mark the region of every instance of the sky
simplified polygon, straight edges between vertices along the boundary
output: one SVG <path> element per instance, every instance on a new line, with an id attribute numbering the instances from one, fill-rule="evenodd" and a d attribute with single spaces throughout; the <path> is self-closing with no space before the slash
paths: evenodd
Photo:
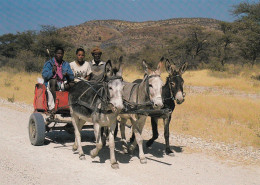
<path id="1" fill-rule="evenodd" d="M 139 22 L 153 20 L 161 20 L 173 18 L 190 18 L 194 17 L 211 18 L 219 20 L 231 22 L 235 20 L 235 17 L 230 14 L 231 7 L 245 0 L 0 0 L 0 35 L 10 33 L 22 32 L 28 30 L 40 30 L 41 25 L 53 25 L 59 28 L 67 26 L 76 25 L 92 20 L 105 20 L 112 19 L 130 21 Z M 249 0 L 247 2 L 255 2 Z"/>

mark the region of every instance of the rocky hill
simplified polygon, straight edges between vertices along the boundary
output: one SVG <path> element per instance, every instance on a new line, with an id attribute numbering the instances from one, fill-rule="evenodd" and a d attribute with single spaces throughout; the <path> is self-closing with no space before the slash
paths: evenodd
<path id="1" fill-rule="evenodd" d="M 68 34 L 68 37 L 71 43 L 77 47 L 82 46 L 87 48 L 95 46 L 101 46 L 99 47 L 104 48 L 115 45 L 121 47 L 128 53 L 133 53 L 148 45 L 156 48 L 160 47 L 164 47 L 164 41 L 166 38 L 170 38 L 176 35 L 181 36 L 185 36 L 185 28 L 192 25 L 199 25 L 204 27 L 209 30 L 214 30 L 218 29 L 218 24 L 220 21 L 214 19 L 202 18 L 177 18 L 173 19 L 163 20 L 157 21 L 135 22 L 122 21 L 118 20 L 101 20 L 89 21 L 82 24 L 76 26 L 72 26 L 61 28 L 61 32 Z"/>

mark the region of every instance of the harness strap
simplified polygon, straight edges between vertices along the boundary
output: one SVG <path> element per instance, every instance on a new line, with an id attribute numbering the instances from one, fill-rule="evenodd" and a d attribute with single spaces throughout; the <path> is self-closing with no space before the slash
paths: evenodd
<path id="1" fill-rule="evenodd" d="M 132 87 L 130 93 L 130 95 L 128 100 L 129 102 L 133 93 L 133 90 L 136 85 L 138 85 L 136 82 Z"/>

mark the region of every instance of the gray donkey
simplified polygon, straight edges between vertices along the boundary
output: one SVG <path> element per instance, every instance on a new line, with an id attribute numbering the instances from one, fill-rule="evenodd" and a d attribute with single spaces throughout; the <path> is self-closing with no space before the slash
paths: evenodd
<path id="1" fill-rule="evenodd" d="M 116 126 L 116 119 L 119 113 L 123 108 L 122 90 L 123 88 L 122 73 L 122 69 L 116 70 L 112 70 L 111 62 L 107 61 L 105 68 L 105 72 L 102 82 L 81 81 L 76 84 L 69 92 L 69 97 L 70 111 L 72 119 L 72 123 L 75 130 L 75 142 L 73 146 L 74 151 L 78 149 L 80 160 L 85 159 L 81 144 L 81 137 L 80 132 L 83 126 L 87 122 L 92 122 L 94 125 L 94 131 L 96 139 L 96 148 L 92 149 L 90 153 L 92 158 L 96 157 L 98 153 L 102 147 L 101 134 L 101 127 L 108 127 L 109 131 L 109 137 L 110 157 L 111 167 L 115 169 L 120 167 L 119 166 L 115 158 L 114 130 Z"/>
<path id="2" fill-rule="evenodd" d="M 125 82 L 123 90 L 123 96 L 125 103 L 135 105 L 143 105 L 141 109 L 147 110 L 145 109 L 150 109 L 150 106 L 145 106 L 147 102 L 152 103 L 154 109 L 160 109 L 163 105 L 161 94 L 162 92 L 162 87 L 163 83 L 160 76 L 161 72 L 162 61 L 159 62 L 156 72 L 149 69 L 145 61 L 143 61 L 143 66 L 145 70 L 145 75 L 143 80 L 139 83 L 133 83 Z M 147 161 L 143 152 L 143 140 L 141 136 L 142 130 L 144 126 L 147 116 L 138 114 L 120 114 L 120 128 L 124 151 L 125 153 L 129 152 L 132 153 L 137 143 L 139 147 L 139 157 L 142 164 L 146 163 Z M 129 151 L 127 151 L 127 144 L 125 134 L 125 126 L 127 119 L 131 120 L 133 132 L 135 134 L 136 140 L 129 148 Z"/>
<path id="3" fill-rule="evenodd" d="M 166 70 L 169 74 L 167 78 L 166 77 L 166 82 L 164 86 L 162 88 L 162 93 L 163 103 L 164 105 L 163 110 L 168 110 L 161 114 L 151 116 L 151 121 L 153 137 L 147 141 L 146 146 L 149 148 L 158 137 L 158 119 L 162 117 L 164 124 L 164 128 L 165 148 L 165 152 L 167 155 L 174 156 L 174 152 L 170 149 L 169 138 L 169 126 L 171 119 L 172 112 L 174 111 L 175 107 L 175 103 L 180 104 L 184 102 L 185 94 L 185 92 L 183 92 L 183 87 L 184 81 L 182 77 L 182 74 L 186 71 L 187 67 L 187 63 L 185 63 L 177 70 L 175 66 L 171 66 L 171 65 L 168 59 L 166 59 L 165 66 Z M 134 134 L 133 134 L 130 140 L 130 142 L 134 142 Z"/>

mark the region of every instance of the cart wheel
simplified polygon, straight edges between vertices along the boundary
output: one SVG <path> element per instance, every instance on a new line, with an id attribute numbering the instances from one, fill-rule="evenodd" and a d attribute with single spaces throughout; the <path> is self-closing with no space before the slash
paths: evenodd
<path id="1" fill-rule="evenodd" d="M 36 146 L 40 146 L 44 144 L 45 136 L 45 123 L 43 117 L 40 113 L 34 113 L 30 116 L 28 129 L 29 131 L 29 137 L 32 145 Z"/>

